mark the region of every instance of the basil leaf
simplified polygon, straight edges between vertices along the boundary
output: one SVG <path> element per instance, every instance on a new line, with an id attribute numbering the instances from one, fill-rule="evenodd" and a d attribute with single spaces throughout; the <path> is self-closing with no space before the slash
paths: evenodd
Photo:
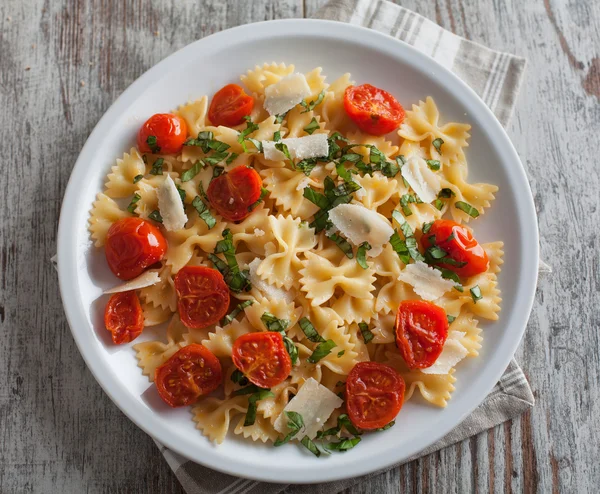
<path id="1" fill-rule="evenodd" d="M 436 171 L 440 170 L 441 164 L 439 160 L 433 160 L 429 159 L 431 160 L 426 160 L 426 162 L 428 166 L 431 170 Z"/>
<path id="2" fill-rule="evenodd" d="M 450 188 L 442 188 L 438 194 L 438 198 L 450 198 L 456 195 L 455 194 Z"/>
<path id="3" fill-rule="evenodd" d="M 230 153 L 225 162 L 226 165 L 230 165 L 239 155 L 236 153 L 232 153 L 234 152 Z"/>
<path id="4" fill-rule="evenodd" d="M 151 219 L 157 222 L 162 223 L 163 221 L 163 219 L 159 211 L 158 210 L 154 210 L 148 215 L 149 219 Z"/>
<path id="5" fill-rule="evenodd" d="M 296 169 L 297 169 L 303 172 L 306 176 L 310 176 L 310 175 L 312 171 L 315 167 L 317 163 L 317 159 L 315 158 L 309 158 L 302 160 L 295 165 Z"/>
<path id="6" fill-rule="evenodd" d="M 309 124 L 303 129 L 306 132 L 310 135 L 316 130 L 320 129 L 319 123 L 317 121 L 315 117 L 313 117 Z"/>
<path id="7" fill-rule="evenodd" d="M 435 267 L 442 272 L 441 273 L 441 274 L 444 279 L 449 279 L 459 284 L 461 283 L 460 279 L 457 274 L 453 271 L 445 268 Z M 445 259 L 444 262 L 445 264 Z"/>
<path id="8" fill-rule="evenodd" d="M 444 257 L 443 264 L 444 264 L 457 267 L 462 267 L 469 263 L 465 261 L 457 261 L 450 257 L 446 257 L 445 259 Z"/>
<path id="9" fill-rule="evenodd" d="M 341 161 L 336 164 L 336 174 L 346 182 L 352 181 L 352 173 L 355 171 L 351 169 L 346 169 L 343 163 Z"/>
<path id="10" fill-rule="evenodd" d="M 127 211 L 133 214 L 135 214 L 136 204 L 141 198 L 141 196 L 139 194 L 135 193 L 129 204 L 127 208 Z"/>
<path id="11" fill-rule="evenodd" d="M 330 339 L 326 341 L 319 344 L 308 358 L 307 361 L 311 363 L 316 363 L 331 353 L 331 349 L 336 346 L 336 342 Z"/>
<path id="12" fill-rule="evenodd" d="M 286 411 L 285 413 L 288 419 L 287 427 L 292 430 L 282 439 L 277 439 L 274 444 L 275 447 L 277 447 L 287 443 L 299 432 L 304 425 L 303 418 L 299 413 L 290 411 Z"/>
<path id="13" fill-rule="evenodd" d="M 320 336 L 308 318 L 304 317 L 299 320 L 298 324 L 299 324 L 303 332 L 309 341 L 318 343 L 327 341 Z"/>
<path id="14" fill-rule="evenodd" d="M 259 129 L 259 126 L 251 121 L 251 117 L 249 116 L 245 116 L 244 119 L 246 121 L 246 125 L 247 125 L 246 129 L 242 130 L 238 136 L 237 141 L 244 146 L 244 142 L 248 135 L 254 132 Z"/>
<path id="15" fill-rule="evenodd" d="M 347 162 L 356 163 L 362 160 L 362 155 L 355 153 L 348 153 L 343 155 L 342 155 L 340 159 L 340 162 Z"/>
<path id="16" fill-rule="evenodd" d="M 236 369 L 231 375 L 230 379 L 233 382 L 240 385 L 241 386 L 246 386 L 249 382 L 245 375 L 238 369 Z"/>
<path id="17" fill-rule="evenodd" d="M 391 178 L 395 177 L 400 171 L 400 165 L 396 163 L 389 161 L 386 160 L 381 166 L 381 171 L 384 176 Z"/>
<path id="18" fill-rule="evenodd" d="M 383 163 L 385 163 L 386 159 L 385 155 L 377 148 L 375 146 L 371 146 L 370 149 L 370 156 L 369 156 L 371 165 L 372 164 L 376 164 L 380 165 Z"/>
<path id="19" fill-rule="evenodd" d="M 180 196 L 182 203 L 184 203 L 184 207 L 185 205 L 186 191 L 178 186 L 177 184 L 176 187 L 176 188 Z"/>
<path id="20" fill-rule="evenodd" d="M 470 289 L 471 296 L 473 300 L 474 304 L 475 303 L 483 298 L 482 295 L 480 287 L 476 285 Z"/>
<path id="21" fill-rule="evenodd" d="M 369 343 L 374 337 L 374 335 L 371 330 L 369 330 L 367 323 L 363 322 L 362 322 L 358 324 L 358 326 L 361 332 L 361 334 L 365 343 Z"/>
<path id="22" fill-rule="evenodd" d="M 288 336 L 284 336 L 284 345 L 286 349 L 286 350 L 290 356 L 292 365 L 295 365 L 298 360 L 298 350 L 294 343 L 293 342 Z"/>
<path id="23" fill-rule="evenodd" d="M 185 182 L 189 181 L 197 175 L 205 166 L 201 161 L 197 161 L 191 168 L 183 172 L 181 176 L 181 182 Z"/>
<path id="24" fill-rule="evenodd" d="M 240 271 L 235 255 L 235 249 L 230 229 L 223 230 L 223 240 L 218 241 L 215 248 L 214 254 L 209 254 L 208 257 L 223 276 L 225 281 L 232 291 L 237 292 L 241 292 L 242 290 L 249 291 L 251 286 L 248 276 L 248 271 Z M 219 258 L 215 254 L 223 253 L 228 264 L 226 264 Z"/>
<path id="25" fill-rule="evenodd" d="M 206 205 L 202 200 L 200 196 L 196 196 L 192 202 L 192 206 L 195 208 L 198 213 L 200 218 L 205 222 L 209 230 L 213 228 L 216 224 L 216 219 L 212 215 L 209 209 Z"/>
<path id="26" fill-rule="evenodd" d="M 327 448 L 333 451 L 339 451 L 343 452 L 351 449 L 357 445 L 361 441 L 361 437 L 355 437 L 350 439 L 344 439 L 339 442 L 333 443 L 328 444 Z"/>
<path id="27" fill-rule="evenodd" d="M 324 209 L 328 208 L 329 202 L 327 198 L 322 194 L 307 186 L 303 191 L 303 197 L 307 199 L 311 202 L 319 207 L 319 208 Z"/>
<path id="28" fill-rule="evenodd" d="M 321 453 L 311 439 L 307 436 L 306 436 L 302 438 L 301 443 L 307 449 L 316 456 L 319 457 L 321 456 Z"/>
<path id="29" fill-rule="evenodd" d="M 340 236 L 336 234 L 326 236 L 331 240 L 339 247 L 346 256 L 351 259 L 354 257 L 353 253 L 352 246 L 347 240 Z"/>
<path id="30" fill-rule="evenodd" d="M 366 269 L 369 267 L 366 260 L 366 252 L 372 248 L 368 242 L 364 242 L 358 247 L 357 252 L 357 262 L 361 268 Z"/>
<path id="31" fill-rule="evenodd" d="M 425 261 L 425 259 L 423 255 L 418 250 L 416 238 L 412 237 L 410 237 L 405 240 L 406 244 L 406 246 L 411 257 L 416 261 Z"/>
<path id="32" fill-rule="evenodd" d="M 412 215 L 412 211 L 408 205 L 409 203 L 414 202 L 415 202 L 415 198 L 412 195 L 408 194 L 403 194 L 405 195 L 401 196 L 400 204 L 402 208 L 403 212 L 405 216 L 409 216 Z"/>
<path id="33" fill-rule="evenodd" d="M 473 218 L 477 218 L 480 214 L 478 210 L 469 204 L 463 201 L 457 201 L 454 205 L 455 205 L 455 207 L 467 213 L 468 214 Z"/>
<path id="34" fill-rule="evenodd" d="M 358 183 L 352 181 L 350 182 L 345 182 L 332 189 L 331 192 L 335 197 L 339 197 L 348 195 L 362 188 Z"/>
<path id="35" fill-rule="evenodd" d="M 456 318 L 455 316 L 447 315 L 447 320 L 450 325 Z"/>
<path id="36" fill-rule="evenodd" d="M 392 421 L 390 422 L 384 426 L 380 428 L 375 429 L 375 432 L 382 431 L 383 431 L 387 430 L 395 425 L 395 421 Z"/>
<path id="37" fill-rule="evenodd" d="M 341 350 L 343 351 L 338 352 L 337 356 L 338 358 L 342 357 L 345 353 L 345 350 Z"/>
<path id="38" fill-rule="evenodd" d="M 391 237 L 389 241 L 393 249 L 398 255 L 401 261 L 405 264 L 409 264 L 410 260 L 410 255 L 405 240 L 401 238 L 396 230 L 395 230 Z"/>
<path id="39" fill-rule="evenodd" d="M 290 320 L 280 319 L 268 312 L 264 312 L 262 316 L 261 315 L 261 320 L 269 332 L 270 331 L 284 333 L 290 324 Z"/>
<path id="40" fill-rule="evenodd" d="M 317 106 L 322 102 L 325 96 L 325 90 L 322 90 L 319 94 L 316 100 L 314 100 L 309 103 L 305 101 L 300 102 L 300 105 L 306 109 L 300 113 L 306 113 L 313 110 Z"/>
<path id="41" fill-rule="evenodd" d="M 276 142 L 281 140 L 281 132 L 279 131 L 275 131 L 273 135 L 273 141 L 275 141 Z"/>
<path id="42" fill-rule="evenodd" d="M 423 234 L 427 234 L 430 230 L 433 224 L 433 222 L 427 222 L 429 223 L 424 223 L 422 228 L 422 232 Z"/>
<path id="43" fill-rule="evenodd" d="M 133 184 L 135 184 L 141 180 L 142 178 L 143 180 L 144 175 L 140 174 L 138 175 L 136 175 L 133 180 Z"/>
<path id="44" fill-rule="evenodd" d="M 432 143 L 436 150 L 441 154 L 441 147 L 444 142 L 441 138 L 436 138 L 436 139 L 432 141 Z"/>
<path id="45" fill-rule="evenodd" d="M 157 137 L 152 135 L 151 135 L 147 137 L 146 142 L 150 148 L 152 153 L 157 153 L 160 151 L 160 147 L 157 144 Z"/>
<path id="46" fill-rule="evenodd" d="M 407 161 L 404 155 L 400 155 L 395 158 L 396 159 L 396 163 L 401 167 L 402 165 L 406 164 Z"/>
<path id="47" fill-rule="evenodd" d="M 444 258 L 449 254 L 447 252 L 436 245 L 433 246 L 427 249 L 426 254 L 430 256 L 431 256 L 432 259 L 437 260 Z"/>
<path id="48" fill-rule="evenodd" d="M 413 230 L 404 217 L 397 209 L 392 212 L 392 218 L 400 225 L 403 235 L 407 238 L 413 236 L 414 234 Z"/>
<path id="49" fill-rule="evenodd" d="M 288 148 L 286 144 L 282 142 L 279 142 L 275 144 L 275 148 L 284 154 L 284 155 L 287 160 L 292 161 L 292 158 Z"/>
<path id="50" fill-rule="evenodd" d="M 462 293 L 464 292 L 464 288 L 460 285 L 455 285 L 453 288 L 459 292 Z"/>
<path id="51" fill-rule="evenodd" d="M 239 313 L 243 311 L 247 307 L 253 304 L 255 300 L 248 300 L 239 304 L 228 314 L 220 321 L 220 326 L 223 327 L 226 325 L 231 323 Z"/>
<path id="52" fill-rule="evenodd" d="M 257 409 L 256 402 L 271 397 L 275 396 L 271 391 L 267 390 L 262 390 L 254 394 L 249 397 L 249 403 L 248 408 L 245 419 L 244 425 L 245 427 L 253 425 L 255 422 Z"/>
<path id="53" fill-rule="evenodd" d="M 255 209 L 260 203 L 264 201 L 264 199 L 269 193 L 268 189 L 264 188 L 266 187 L 261 187 L 261 194 L 256 202 L 249 206 L 248 207 L 248 211 L 251 211 Z"/>
<path id="54" fill-rule="evenodd" d="M 329 436 L 336 435 L 341 431 L 339 427 L 335 427 L 322 431 L 317 432 L 316 439 L 322 439 L 325 437 Z"/>
<path id="55" fill-rule="evenodd" d="M 285 113 L 277 115 L 276 120 L 275 118 L 275 123 L 280 124 L 281 124 L 283 120 L 284 120 L 287 115 L 288 112 L 285 112 Z"/>
<path id="56" fill-rule="evenodd" d="M 350 420 L 349 416 L 346 414 L 342 414 L 338 417 L 337 422 L 337 424 L 340 429 L 343 427 L 350 433 L 356 436 L 361 435 L 362 431 L 357 430 Z"/>
<path id="57" fill-rule="evenodd" d="M 434 207 L 439 210 L 441 211 L 444 205 L 444 202 L 439 199 L 436 199 L 434 202 Z"/>
<path id="58" fill-rule="evenodd" d="M 162 158 L 158 158 L 153 164 L 151 169 L 149 173 L 153 175 L 163 175 L 163 168 L 164 159 Z"/>

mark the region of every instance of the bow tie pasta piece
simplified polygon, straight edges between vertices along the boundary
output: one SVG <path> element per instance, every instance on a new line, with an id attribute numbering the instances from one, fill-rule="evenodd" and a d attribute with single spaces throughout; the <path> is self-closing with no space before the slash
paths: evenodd
<path id="1" fill-rule="evenodd" d="M 116 202 L 105 194 L 100 192 L 93 203 L 88 222 L 89 224 L 88 229 L 91 233 L 91 237 L 95 242 L 95 247 L 102 247 L 105 243 L 106 236 L 109 229 L 112 224 L 121 219 L 132 216 L 133 215 L 126 211 L 122 210 Z"/>
<path id="2" fill-rule="evenodd" d="M 146 171 L 146 166 L 139 153 L 136 148 L 131 148 L 130 153 L 124 153 L 122 159 L 117 159 L 116 164 L 112 167 L 110 172 L 107 177 L 107 182 L 105 183 L 106 195 L 113 198 L 123 198 L 132 195 L 136 189 L 134 182 L 134 178 L 140 175 L 144 175 Z"/>

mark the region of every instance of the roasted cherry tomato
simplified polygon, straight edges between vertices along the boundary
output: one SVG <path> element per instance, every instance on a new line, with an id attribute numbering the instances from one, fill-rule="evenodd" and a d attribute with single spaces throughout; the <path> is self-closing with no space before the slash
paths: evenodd
<path id="1" fill-rule="evenodd" d="M 256 332 L 243 335 L 235 340 L 232 350 L 232 357 L 234 365 L 255 385 L 264 388 L 271 388 L 282 382 L 289 376 L 291 369 L 291 359 L 284 345 L 283 336 L 277 332 Z"/>
<path id="2" fill-rule="evenodd" d="M 229 172 L 215 178 L 211 181 L 207 190 L 207 195 L 210 203 L 225 220 L 230 221 L 240 221 L 247 217 L 251 212 L 248 208 L 260 198 L 262 185 L 262 181 L 259 174 L 253 169 L 243 165 L 234 168 Z"/>
<path id="3" fill-rule="evenodd" d="M 392 421 L 398 414 L 402 406 L 404 397 L 405 383 L 401 375 L 392 367 L 376 362 L 358 362 L 348 375 L 346 383 L 346 405 L 349 418 L 356 427 L 367 430 L 383 427 Z"/>
<path id="4" fill-rule="evenodd" d="M 155 370 L 155 382 L 159 395 L 169 406 L 174 407 L 186 406 L 194 403 L 201 396 L 209 394 L 220 386 L 222 382 L 222 368 L 219 360 L 212 352 L 202 345 L 193 343 L 182 348 L 173 355 L 163 364 Z"/>
<path id="5" fill-rule="evenodd" d="M 112 294 L 105 308 L 104 318 L 106 329 L 112 333 L 112 339 L 115 344 L 129 343 L 140 335 L 144 327 L 144 321 L 143 312 L 138 298 L 134 290 Z"/>
<path id="6" fill-rule="evenodd" d="M 441 353 L 448 334 L 448 323 L 445 311 L 440 307 L 429 302 L 417 300 L 405 300 L 400 303 L 397 314 L 395 324 L 396 343 L 404 360 L 410 369 L 423 369 L 433 365 Z"/>
<path id="7" fill-rule="evenodd" d="M 199 329 L 207 327 L 218 322 L 228 311 L 230 299 L 229 290 L 220 272 L 214 269 L 203 266 L 186 266 L 177 273 L 174 280 L 174 284 L 178 299 L 178 307 L 181 320 L 187 327 Z"/>
<path id="8" fill-rule="evenodd" d="M 211 123 L 215 126 L 221 125 L 231 127 L 239 125 L 244 122 L 244 117 L 250 115 L 254 105 L 254 100 L 251 96 L 247 95 L 239 85 L 234 84 L 230 84 L 225 86 L 214 95 L 209 109 L 208 116 Z"/>
<path id="9" fill-rule="evenodd" d="M 368 84 L 358 86 L 350 86 L 346 89 L 344 97 L 344 106 L 347 114 L 356 124 L 361 130 L 369 134 L 380 136 L 388 133 L 396 129 L 403 121 L 405 117 L 405 112 L 403 107 L 392 95 L 385 91 Z"/>
<path id="10" fill-rule="evenodd" d="M 112 224 L 108 231 L 106 238 L 105 253 L 108 264 L 112 272 L 119 278 L 123 280 L 129 280 L 138 276 L 147 268 L 162 259 L 167 249 L 167 243 L 160 230 L 150 222 L 136 217 L 130 217 L 119 220 Z"/>
<path id="11" fill-rule="evenodd" d="M 172 114 L 155 114 L 144 123 L 138 132 L 137 141 L 139 151 L 143 153 L 164 154 L 175 154 L 180 152 L 184 143 L 186 140 L 188 131 L 186 122 L 179 116 Z"/>
<path id="12" fill-rule="evenodd" d="M 432 246 L 432 236 L 435 236 L 435 244 L 448 253 L 448 257 L 455 261 L 451 264 L 440 263 L 439 266 L 446 268 L 453 271 L 458 275 L 462 277 L 469 277 L 484 272 L 488 269 L 489 263 L 488 257 L 485 251 L 467 228 L 453 221 L 449 220 L 440 219 L 434 221 L 428 233 L 422 236 L 421 241 L 422 246 L 426 249 Z"/>

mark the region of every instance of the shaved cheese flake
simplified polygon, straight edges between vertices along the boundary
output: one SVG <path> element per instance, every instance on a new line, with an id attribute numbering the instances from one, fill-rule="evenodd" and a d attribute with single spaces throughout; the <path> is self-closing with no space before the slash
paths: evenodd
<path id="1" fill-rule="evenodd" d="M 301 160 L 310 158 L 321 157 L 326 157 L 329 153 L 329 146 L 326 134 L 314 134 L 308 136 L 293 138 L 282 139 L 280 142 L 286 145 L 292 158 Z M 263 150 L 265 159 L 275 161 L 280 161 L 286 159 L 285 155 L 274 146 L 278 143 L 271 141 L 262 141 Z"/>
<path id="2" fill-rule="evenodd" d="M 401 168 L 401 173 L 411 187 L 420 199 L 425 203 L 430 203 L 436 199 L 441 189 L 441 185 L 440 178 L 434 172 L 430 170 L 425 160 L 419 156 L 413 155 L 407 161 Z"/>
<path id="3" fill-rule="evenodd" d="M 159 210 L 163 221 L 163 225 L 167 231 L 174 231 L 183 229 L 188 219 L 185 212 L 181 197 L 171 177 L 168 174 L 157 190 L 158 204 Z"/>
<path id="4" fill-rule="evenodd" d="M 295 412 L 300 414 L 303 418 L 304 426 L 297 435 L 298 440 L 307 435 L 311 439 L 315 437 L 317 433 L 328 419 L 334 410 L 342 405 L 343 401 L 335 394 L 327 388 L 319 383 L 313 378 L 308 378 L 295 397 L 288 403 L 274 423 L 274 428 L 278 431 L 285 435 L 290 431 L 287 425 L 288 419 L 285 412 Z"/>
<path id="5" fill-rule="evenodd" d="M 342 204 L 337 206 L 329 211 L 329 218 L 335 227 L 353 244 L 357 247 L 365 241 L 370 244 L 371 249 L 367 251 L 367 256 L 374 257 L 378 256 L 382 251 L 385 244 L 387 244 L 394 231 L 388 220 L 382 215 L 359 204 Z"/>
<path id="6" fill-rule="evenodd" d="M 448 374 L 452 368 L 467 356 L 468 352 L 467 348 L 459 341 L 466 336 L 466 332 L 455 331 L 451 331 L 444 345 L 442 352 L 432 366 L 431 366 L 420 371 L 426 374 Z"/>
<path id="7" fill-rule="evenodd" d="M 280 115 L 284 114 L 293 108 L 312 93 L 305 76 L 300 73 L 295 73 L 284 77 L 277 82 L 265 88 L 265 94 L 264 109 L 271 115 Z"/>
<path id="8" fill-rule="evenodd" d="M 418 261 L 413 264 L 409 264 L 401 272 L 397 279 L 412 286 L 415 293 L 425 300 L 430 301 L 436 300 L 445 293 L 453 288 L 455 283 L 451 280 L 443 278 L 440 271 L 430 267 L 422 261 Z"/>
<path id="9" fill-rule="evenodd" d="M 257 270 L 262 260 L 257 258 L 248 264 L 249 274 L 251 285 L 264 295 L 266 298 L 276 300 L 282 299 L 288 303 L 293 302 L 294 298 L 292 294 L 283 289 L 270 284 L 265 281 L 257 274 Z"/>
<path id="10" fill-rule="evenodd" d="M 113 288 L 104 291 L 104 294 L 109 294 L 129 291 L 143 288 L 154 285 L 160 281 L 158 271 L 146 271 L 137 277 L 123 284 Z"/>

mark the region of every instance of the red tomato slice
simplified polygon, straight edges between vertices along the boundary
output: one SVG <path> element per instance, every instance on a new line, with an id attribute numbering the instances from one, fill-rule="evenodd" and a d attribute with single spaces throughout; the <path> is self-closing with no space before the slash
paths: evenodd
<path id="1" fill-rule="evenodd" d="M 176 154 L 180 152 L 187 137 L 188 130 L 186 122 L 179 116 L 172 114 L 155 114 L 144 123 L 138 132 L 137 141 L 138 148 L 141 153 L 168 154 Z"/>
<path id="2" fill-rule="evenodd" d="M 358 362 L 348 376 L 346 383 L 346 405 L 349 418 L 356 427 L 367 430 L 377 429 L 386 425 L 396 417 L 403 404 L 405 383 L 401 375 L 393 368 L 377 362 Z"/>
<path id="3" fill-rule="evenodd" d="M 250 215 L 249 207 L 253 204 L 260 198 L 262 185 L 262 181 L 259 174 L 253 169 L 242 165 L 234 168 L 229 172 L 215 178 L 211 181 L 207 190 L 207 196 L 211 204 L 223 218 L 229 221 L 240 221 Z"/>
<path id="4" fill-rule="evenodd" d="M 397 314 L 395 323 L 396 343 L 404 360 L 410 369 L 420 369 L 429 367 L 434 364 L 441 353 L 448 334 L 448 323 L 445 311 L 441 308 L 429 302 L 417 300 L 405 300 L 400 303 Z"/>
<path id="5" fill-rule="evenodd" d="M 105 249 L 106 258 L 111 271 L 119 278 L 123 280 L 129 280 L 138 276 L 148 267 L 162 259 L 166 253 L 167 243 L 159 229 L 148 221 L 135 217 L 130 217 L 119 220 L 112 224 L 107 233 Z"/>
<path id="6" fill-rule="evenodd" d="M 247 95 L 239 85 L 233 84 L 229 84 L 220 89 L 213 97 L 208 114 L 209 119 L 214 126 L 219 126 L 221 125 L 231 127 L 239 125 L 244 122 L 244 117 L 250 115 L 254 105 L 254 100 L 251 96 Z"/>
<path id="7" fill-rule="evenodd" d="M 169 406 L 174 407 L 186 406 L 194 403 L 201 396 L 209 394 L 220 386 L 222 382 L 222 368 L 219 360 L 212 352 L 202 345 L 194 343 L 182 348 L 168 359 L 165 363 L 158 367 L 155 372 L 155 382 L 159 395 Z"/>
<path id="8" fill-rule="evenodd" d="M 254 385 L 264 388 L 271 388 L 282 382 L 289 376 L 291 369 L 291 359 L 284 345 L 283 336 L 276 332 L 258 332 L 243 335 L 236 339 L 233 345 L 232 354 L 233 363 Z"/>
<path id="9" fill-rule="evenodd" d="M 112 339 L 115 344 L 129 343 L 140 335 L 144 327 L 144 321 L 143 312 L 138 298 L 135 291 L 128 291 L 114 294 L 110 298 L 105 309 L 104 319 L 107 330 L 112 333 Z"/>
<path id="10" fill-rule="evenodd" d="M 368 84 L 358 86 L 350 86 L 346 89 L 344 97 L 344 106 L 347 114 L 356 124 L 361 130 L 367 133 L 378 136 L 386 134 L 398 128 L 405 118 L 405 112 L 402 106 L 390 93 Z"/>
<path id="11" fill-rule="evenodd" d="M 216 323 L 227 313 L 230 301 L 229 289 L 220 272 L 214 269 L 203 266 L 186 266 L 179 271 L 175 277 L 174 284 L 178 299 L 179 314 L 183 324 L 190 328 L 201 329 Z"/>
<path id="12" fill-rule="evenodd" d="M 463 266 L 440 263 L 439 266 L 453 271 L 458 275 L 462 277 L 470 277 L 485 272 L 489 266 L 489 262 L 487 254 L 468 229 L 456 222 L 449 220 L 435 220 L 428 233 L 421 237 L 421 244 L 426 249 L 433 245 L 432 244 L 430 237 L 435 235 L 435 244 L 448 253 L 448 257 L 459 263 L 467 263 Z"/>

